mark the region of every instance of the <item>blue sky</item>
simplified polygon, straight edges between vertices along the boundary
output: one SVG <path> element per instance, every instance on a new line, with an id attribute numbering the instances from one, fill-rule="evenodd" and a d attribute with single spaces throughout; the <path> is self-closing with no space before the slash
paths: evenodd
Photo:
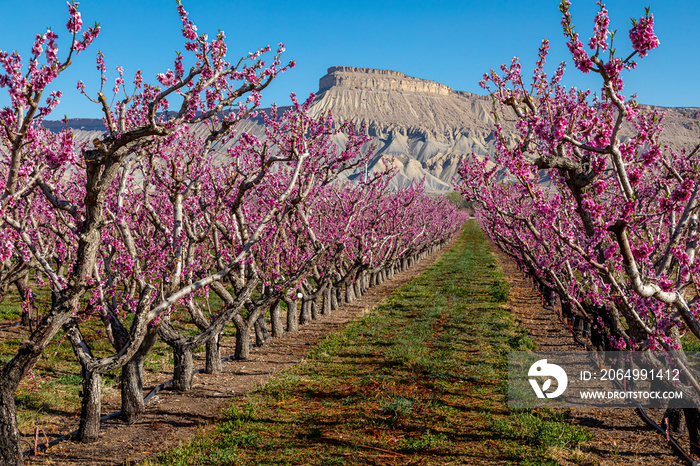
<path id="1" fill-rule="evenodd" d="M 483 73 L 519 55 L 524 71 L 532 70 L 541 39 L 548 38 L 551 43 L 549 70 L 569 56 L 561 30 L 558 0 L 447 1 L 439 2 L 409 0 L 336 2 L 332 1 L 214 0 L 182 1 L 200 31 L 214 35 L 220 28 L 227 34 L 230 62 L 262 46 L 284 42 L 287 46 L 284 60 L 295 59 L 298 67 L 279 77 L 264 93 L 263 104 L 288 104 L 291 91 L 302 97 L 317 90 L 319 78 L 325 74 L 328 67 L 336 65 L 391 69 L 416 77 L 438 81 L 458 90 L 483 93 L 477 85 Z M 106 56 L 110 85 L 116 76 L 115 66 L 122 65 L 128 78 L 140 67 L 148 81 L 155 82 L 155 74 L 172 67 L 175 51 L 184 51 L 175 0 L 82 0 L 79 7 L 86 25 L 99 21 L 103 31 L 92 47 L 74 59 L 74 63 L 54 84 L 64 92 L 64 99 L 51 117 L 99 117 L 99 108 L 74 91 L 76 81 L 83 80 L 89 93 L 94 94 L 100 81 L 95 65 L 95 54 L 100 49 Z M 700 106 L 700 45 L 696 22 L 700 15 L 700 3 L 696 0 L 610 0 L 607 5 L 611 18 L 611 28 L 619 30 L 616 40 L 619 57 L 631 51 L 627 34 L 631 18 L 644 15 L 644 6 L 651 5 L 661 46 L 649 54 L 626 80 L 625 94 L 637 92 L 640 102 L 664 106 Z M 59 45 L 66 50 L 68 34 L 65 28 L 67 9 L 64 0 L 0 0 L 0 50 L 15 51 L 28 58 L 34 35 L 49 26 L 59 34 Z M 586 42 L 591 33 L 596 6 L 594 0 L 571 0 L 575 26 Z M 598 90 L 598 82 L 569 65 L 564 83 Z M 0 105 L 8 103 L 3 94 Z"/>

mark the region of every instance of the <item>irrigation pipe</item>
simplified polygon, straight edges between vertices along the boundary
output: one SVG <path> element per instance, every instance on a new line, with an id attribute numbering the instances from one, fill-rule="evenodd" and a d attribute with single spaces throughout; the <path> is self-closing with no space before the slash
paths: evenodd
<path id="1" fill-rule="evenodd" d="M 634 404 L 640 417 L 651 427 L 667 438 L 667 443 L 671 444 L 678 454 L 692 466 L 700 466 L 700 462 L 691 458 L 668 430 L 659 425 L 652 419 L 650 417 L 639 402 L 635 400 L 631 400 Z M 584 341 L 578 338 L 575 332 L 569 327 L 569 332 L 572 336 L 574 342 L 585 348 L 587 352 L 594 352 L 594 349 Z M 618 380 L 612 380 L 621 392 L 625 390 Z M 552 312 L 559 314 L 553 307 L 543 306 L 543 308 Z M 600 369 L 599 363 L 591 357 L 588 358 Z"/>
<path id="2" fill-rule="evenodd" d="M 5 326 L 0 326 L 0 330 L 6 329 L 9 328 L 22 326 L 22 324 L 20 323 L 11 323 L 13 324 L 3 325 Z"/>

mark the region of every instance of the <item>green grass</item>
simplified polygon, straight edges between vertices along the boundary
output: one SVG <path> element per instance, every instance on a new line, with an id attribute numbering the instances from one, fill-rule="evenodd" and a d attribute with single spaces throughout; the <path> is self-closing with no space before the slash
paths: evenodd
<path id="1" fill-rule="evenodd" d="M 700 340 L 694 335 L 689 331 L 683 338 L 682 342 L 682 346 L 685 351 L 693 351 L 697 352 L 700 351 Z"/>
<path id="2" fill-rule="evenodd" d="M 75 418 L 80 412 L 82 384 L 81 369 L 75 358 L 70 342 L 63 336 L 63 331 L 60 331 L 41 356 L 26 378 L 21 382 L 16 395 L 19 428 L 23 432 L 33 431 L 35 424 L 41 427 L 48 433 L 65 434 L 65 417 Z M 29 336 L 29 329 L 12 325 L 20 316 L 19 296 L 16 290 L 12 289 L 0 306 L 0 320 L 13 319 L 4 325 L 10 325 L 13 337 L 0 341 L 0 364 L 4 364 L 14 356 L 22 341 Z M 160 339 L 144 361 L 145 370 L 156 375 L 155 379 L 159 382 L 167 380 L 172 373 L 172 349 Z M 98 332 L 103 328 L 97 317 L 81 322 L 81 328 L 84 336 L 91 346 L 92 353 L 99 357 L 110 356 L 114 351 L 108 340 Z M 118 389 L 120 370 L 103 375 L 103 397 L 118 396 Z M 189 335 L 195 333 L 195 326 L 189 323 L 187 318 L 175 314 L 176 327 Z M 50 301 L 50 294 L 46 288 L 31 285 L 37 292 L 36 302 L 39 306 Z M 196 366 L 202 368 L 205 350 L 202 346 L 195 351 L 197 357 Z M 229 325 L 223 334 L 228 344 L 235 335 L 235 326 Z M 207 308 L 216 309 L 221 306 L 221 299 L 213 295 Z M 130 326 L 132 316 L 128 316 L 125 325 Z"/>
<path id="3" fill-rule="evenodd" d="M 564 413 L 545 411 L 510 411 L 507 406 L 507 352 L 533 349 L 534 344 L 504 306 L 509 290 L 475 222 L 469 222 L 457 244 L 426 272 L 402 288 L 372 312 L 321 342 L 308 353 L 306 361 L 253 393 L 235 399 L 224 413 L 226 420 L 191 441 L 146 462 L 151 465 L 269 464 L 273 465 L 394 464 L 558 464 L 557 460 L 574 461 L 581 456 L 578 447 L 590 438 L 585 431 L 568 423 Z"/>
<path id="4" fill-rule="evenodd" d="M 15 291 L 14 293 L 8 293 L 8 296 L 4 299 L 0 308 L 0 321 L 11 320 L 18 319 L 21 315 L 22 311 L 21 306 L 21 302 L 19 298 L 19 294 Z"/>

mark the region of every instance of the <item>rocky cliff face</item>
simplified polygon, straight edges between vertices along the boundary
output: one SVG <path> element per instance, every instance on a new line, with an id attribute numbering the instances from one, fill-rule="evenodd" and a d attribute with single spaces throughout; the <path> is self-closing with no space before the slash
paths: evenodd
<path id="1" fill-rule="evenodd" d="M 338 66 L 328 68 L 328 74 L 320 79 L 319 93 L 334 88 L 361 89 L 377 92 L 393 92 L 442 95 L 449 95 L 454 91 L 449 87 L 440 83 L 411 77 L 399 72 L 387 70 Z"/>
<path id="2" fill-rule="evenodd" d="M 320 79 L 319 91 L 314 106 L 315 111 L 321 112 L 331 110 L 337 118 L 360 122 L 365 120 L 370 126 L 370 131 L 377 134 L 395 131 L 411 136 L 423 135 L 446 140 L 458 139 L 461 134 L 476 129 L 487 129 L 490 125 L 489 115 L 490 103 L 487 98 L 473 94 L 453 91 L 450 87 L 436 82 L 409 77 L 399 72 L 361 68 L 341 67 L 331 67 L 327 75 Z"/>
<path id="3" fill-rule="evenodd" d="M 319 89 L 312 110 L 318 114 L 331 110 L 337 121 L 348 120 L 358 123 L 366 122 L 377 150 L 368 165 L 368 170 L 383 170 L 392 165 L 399 173 L 394 183 L 402 185 L 425 178 L 427 189 L 439 191 L 451 189 L 451 183 L 461 161 L 471 153 L 486 156 L 493 151 L 493 123 L 490 115 L 491 103 L 489 98 L 466 92 L 455 91 L 443 84 L 408 76 L 396 71 L 337 66 L 328 69 L 328 74 L 320 78 Z M 693 148 L 700 140 L 700 108 L 664 108 L 665 116 L 662 142 L 677 150 Z M 101 133 L 89 120 L 76 120 L 74 127 L 76 137 L 89 140 Z M 262 121 L 249 119 L 238 126 L 237 131 L 263 135 Z M 93 120 L 101 126 L 99 120 Z"/>
<path id="4" fill-rule="evenodd" d="M 357 123 L 366 122 L 373 137 L 378 150 L 370 165 L 372 170 L 381 170 L 390 164 L 401 172 L 397 181 L 402 184 L 425 177 L 429 188 L 437 190 L 448 190 L 460 160 L 473 152 L 483 155 L 487 154 L 491 146 L 489 138 L 493 132 L 489 114 L 491 104 L 488 98 L 465 92 L 458 92 L 445 85 L 432 81 L 415 78 L 395 71 L 348 67 L 330 67 L 327 75 L 320 79 L 318 95 L 313 108 L 315 112 L 332 111 L 337 120 L 348 119 Z"/>

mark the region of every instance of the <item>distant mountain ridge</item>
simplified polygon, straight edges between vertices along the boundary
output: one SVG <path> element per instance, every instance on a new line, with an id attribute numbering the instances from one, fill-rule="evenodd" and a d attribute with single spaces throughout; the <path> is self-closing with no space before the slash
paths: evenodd
<path id="1" fill-rule="evenodd" d="M 90 132 L 99 132 L 101 133 L 105 131 L 105 127 L 103 121 L 100 119 L 95 119 L 76 118 L 72 119 L 68 119 L 67 123 L 61 120 L 48 120 L 44 122 L 44 126 L 53 132 L 57 132 L 63 129 L 67 124 L 69 128 Z"/>
<path id="2" fill-rule="evenodd" d="M 378 150 L 369 165 L 372 170 L 383 170 L 388 164 L 398 168 L 400 185 L 425 177 L 428 188 L 436 190 L 448 190 L 461 160 L 473 152 L 485 156 L 493 146 L 489 140 L 494 130 L 489 115 L 491 104 L 488 98 L 465 92 L 458 92 L 443 84 L 413 77 L 394 71 L 349 67 L 331 67 L 319 83 L 319 92 L 313 106 L 313 112 L 331 111 L 338 120 L 349 120 L 357 123 L 366 122 Z"/>
<path id="3" fill-rule="evenodd" d="M 333 65 L 319 81 L 319 89 L 311 110 L 315 115 L 330 110 L 337 121 L 348 120 L 358 123 L 366 122 L 377 149 L 368 166 L 369 170 L 383 170 L 388 166 L 395 166 L 399 172 L 394 184 L 401 185 L 425 178 L 426 188 L 435 191 L 449 190 L 460 162 L 472 152 L 484 156 L 494 151 L 490 98 L 467 92 L 455 91 L 445 84 L 409 76 L 396 71 Z M 666 113 L 662 142 L 675 149 L 695 147 L 700 138 L 700 108 L 661 108 Z M 77 138 L 90 140 L 105 131 L 101 120 L 76 119 L 67 121 Z M 237 131 L 262 135 L 262 119 L 253 119 L 238 126 Z M 63 127 L 64 122 L 46 122 L 51 129 Z"/>

